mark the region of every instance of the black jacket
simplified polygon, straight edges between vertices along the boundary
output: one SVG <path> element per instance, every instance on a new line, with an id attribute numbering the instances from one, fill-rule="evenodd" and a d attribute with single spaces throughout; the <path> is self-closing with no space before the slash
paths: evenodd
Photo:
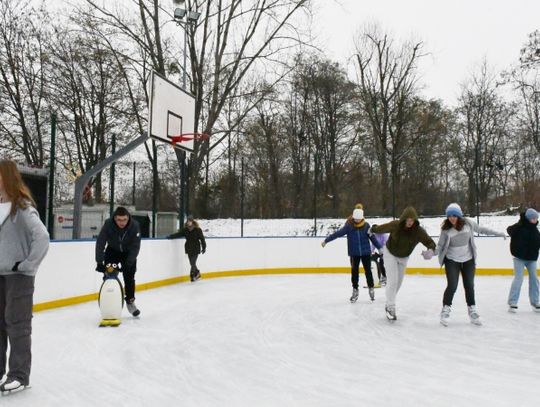
<path id="1" fill-rule="evenodd" d="M 201 245 L 204 252 L 206 249 L 206 244 L 204 236 L 201 228 L 196 224 L 190 231 L 187 227 L 184 227 L 179 231 L 169 236 L 170 239 L 184 237 L 186 238 L 185 247 L 185 253 L 189 255 L 197 255 L 201 253 Z"/>
<path id="2" fill-rule="evenodd" d="M 524 213 L 520 213 L 520 219 L 517 223 L 512 225 L 507 228 L 507 234 L 511 237 L 510 246 L 510 250 L 512 255 L 522 260 L 530 260 L 534 261 L 538 259 L 540 247 L 540 232 L 538 229 L 537 224 L 533 224 L 526 218 Z"/>
<path id="3" fill-rule="evenodd" d="M 141 237 L 139 223 L 130 216 L 130 220 L 124 229 L 120 229 L 111 218 L 106 220 L 98 236 L 96 243 L 96 250 L 95 255 L 97 263 L 101 263 L 104 261 L 105 249 L 107 247 L 115 251 L 123 253 L 127 253 L 126 265 L 129 266 L 135 264 L 140 248 Z"/>

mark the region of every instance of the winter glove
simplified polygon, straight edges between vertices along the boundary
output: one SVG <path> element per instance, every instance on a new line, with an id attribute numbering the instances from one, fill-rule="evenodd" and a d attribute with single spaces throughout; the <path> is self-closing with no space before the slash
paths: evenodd
<path id="1" fill-rule="evenodd" d="M 205 254 L 206 250 L 206 248 L 203 248 L 201 252 L 201 254 Z"/>
<path id="2" fill-rule="evenodd" d="M 322 240 L 321 245 L 323 248 L 326 246 L 326 242 L 324 241 L 323 242 Z"/>
<path id="3" fill-rule="evenodd" d="M 104 264 L 102 263 L 97 263 L 96 269 L 95 269 L 96 271 L 101 273 L 105 273 L 106 269 Z"/>
<path id="4" fill-rule="evenodd" d="M 434 255 L 434 251 L 431 249 L 429 249 L 425 251 L 420 252 L 425 260 L 430 260 Z"/>
<path id="5" fill-rule="evenodd" d="M 18 267 L 21 262 L 19 261 L 17 262 L 16 262 L 12 268 L 13 273 L 14 272 L 18 271 Z"/>

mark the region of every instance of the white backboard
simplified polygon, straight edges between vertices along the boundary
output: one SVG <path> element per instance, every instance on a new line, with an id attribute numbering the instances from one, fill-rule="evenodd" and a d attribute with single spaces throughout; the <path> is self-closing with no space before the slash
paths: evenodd
<path id="1" fill-rule="evenodd" d="M 149 83 L 149 93 L 150 99 L 148 113 L 148 128 L 149 136 L 159 141 L 171 144 L 171 137 L 194 132 L 195 108 L 195 99 L 193 95 L 187 92 L 177 85 L 163 77 L 156 72 L 152 72 Z M 193 140 L 187 140 L 176 144 L 176 147 L 183 149 L 189 152 L 193 152 Z"/>

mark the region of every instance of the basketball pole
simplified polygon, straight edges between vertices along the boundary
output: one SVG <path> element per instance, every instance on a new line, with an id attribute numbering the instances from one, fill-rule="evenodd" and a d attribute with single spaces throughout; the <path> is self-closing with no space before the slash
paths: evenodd
<path id="1" fill-rule="evenodd" d="M 47 223 L 49 235 L 51 240 L 54 239 L 54 177 L 55 173 L 56 149 L 56 129 L 57 117 L 56 113 L 51 113 L 51 139 L 50 154 L 48 195 L 48 214 Z"/>

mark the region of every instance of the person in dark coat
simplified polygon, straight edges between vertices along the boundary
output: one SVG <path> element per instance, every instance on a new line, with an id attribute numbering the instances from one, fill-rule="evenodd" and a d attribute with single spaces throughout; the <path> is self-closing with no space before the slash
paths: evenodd
<path id="1" fill-rule="evenodd" d="M 128 310 L 134 317 L 140 315 L 140 311 L 135 304 L 135 275 L 137 267 L 137 257 L 139 253 L 141 240 L 140 226 L 136 220 L 132 218 L 128 210 L 124 207 L 117 207 L 113 214 L 113 217 L 106 220 L 98 236 L 96 243 L 95 259 L 97 264 L 96 271 L 105 273 L 105 265 L 109 263 L 121 264 L 120 270 L 123 274 L 125 293 L 125 298 Z"/>
<path id="2" fill-rule="evenodd" d="M 520 214 L 520 218 L 518 222 L 512 225 L 507 228 L 508 235 L 511 237 L 510 246 L 510 251 L 513 256 L 514 272 L 514 278 L 511 285 L 508 302 L 510 312 L 516 312 L 518 308 L 518 302 L 523 279 L 524 269 L 527 268 L 529 277 L 529 299 L 534 311 L 540 312 L 539 295 L 539 286 L 537 274 L 537 263 L 540 247 L 540 233 L 538 229 L 538 212 L 532 208 L 528 208 L 525 212 Z"/>
<path id="3" fill-rule="evenodd" d="M 371 246 L 370 242 L 378 249 L 382 249 L 382 247 L 373 235 L 367 234 L 370 227 L 369 223 L 364 218 L 364 213 L 363 209 L 355 208 L 352 215 L 346 221 L 344 226 L 337 231 L 327 237 L 321 243 L 322 247 L 339 237 L 347 235 L 348 252 L 351 264 L 351 281 L 353 288 L 352 295 L 349 300 L 352 302 L 357 302 L 359 291 L 359 265 L 361 260 L 364 269 L 368 287 L 368 292 L 371 300 L 375 300 L 374 283 L 371 268 Z"/>
<path id="4" fill-rule="evenodd" d="M 191 268 L 190 273 L 190 280 L 193 282 L 201 278 L 200 270 L 198 269 L 196 264 L 199 254 L 204 254 L 206 250 L 206 242 L 202 230 L 197 222 L 192 216 L 189 216 L 183 228 L 177 232 L 172 234 L 167 238 L 174 239 L 182 237 L 186 238 L 185 247 L 185 252 L 188 256 Z"/>

